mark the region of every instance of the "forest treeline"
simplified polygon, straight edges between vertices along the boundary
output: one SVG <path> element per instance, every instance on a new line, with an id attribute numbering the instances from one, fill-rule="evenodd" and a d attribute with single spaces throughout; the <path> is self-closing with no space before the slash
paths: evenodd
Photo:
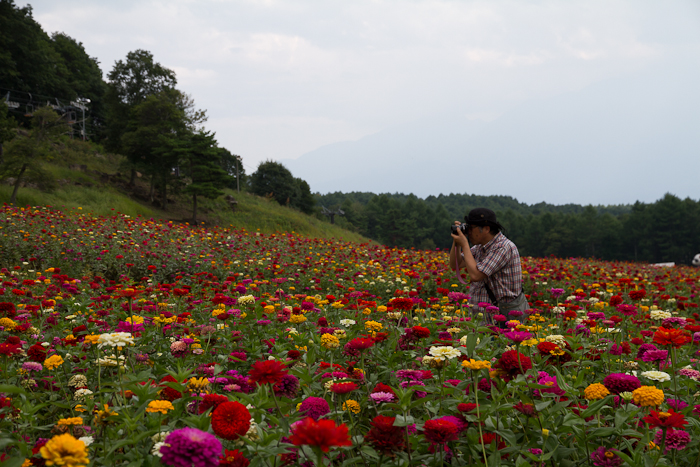
<path id="1" fill-rule="evenodd" d="M 687 198 L 683 200 L 669 193 L 654 203 L 637 202 L 632 205 L 598 206 L 584 206 L 572 204 L 558 206 L 545 203 L 527 205 L 507 196 L 483 196 L 463 194 L 432 196 L 425 199 L 403 194 L 338 193 L 315 195 L 317 203 L 330 211 L 343 211 L 344 215 L 335 215 L 335 223 L 390 246 L 413 247 L 421 249 L 446 248 L 452 245 L 448 227 L 455 220 L 462 220 L 469 210 L 478 207 L 486 207 L 495 211 L 501 224 L 505 227 L 505 234 L 516 243 L 522 255 L 539 257 L 553 255 L 560 257 L 593 257 L 608 260 L 627 260 L 653 262 L 672 262 L 689 264 L 695 254 L 700 253 L 700 202 Z"/>

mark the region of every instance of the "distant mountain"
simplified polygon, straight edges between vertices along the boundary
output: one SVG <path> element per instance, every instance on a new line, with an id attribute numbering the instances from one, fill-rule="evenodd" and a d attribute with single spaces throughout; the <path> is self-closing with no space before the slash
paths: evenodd
<path id="1" fill-rule="evenodd" d="M 293 160 L 281 160 L 295 176 L 306 180 L 314 192 L 356 191 L 413 193 L 420 197 L 445 193 L 471 193 L 508 195 L 531 204 L 545 200 L 551 203 L 614 204 L 656 200 L 666 193 L 699 193 L 696 177 L 700 168 L 700 94 L 697 87 L 700 66 L 688 65 L 684 71 L 650 73 L 632 78 L 617 78 L 592 85 L 580 91 L 543 100 L 527 102 L 491 122 L 474 121 L 462 117 L 442 116 L 388 129 L 352 142 L 340 142 L 324 146 Z"/>

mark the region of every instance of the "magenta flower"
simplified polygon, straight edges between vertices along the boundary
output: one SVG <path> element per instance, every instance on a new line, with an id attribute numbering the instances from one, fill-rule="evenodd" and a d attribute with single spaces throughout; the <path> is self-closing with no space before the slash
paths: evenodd
<path id="1" fill-rule="evenodd" d="M 215 467 L 219 465 L 219 457 L 222 451 L 222 446 L 219 440 L 213 435 L 195 428 L 184 428 L 171 432 L 165 439 L 165 444 L 160 450 L 162 457 L 161 461 L 167 465 L 175 467 Z"/>

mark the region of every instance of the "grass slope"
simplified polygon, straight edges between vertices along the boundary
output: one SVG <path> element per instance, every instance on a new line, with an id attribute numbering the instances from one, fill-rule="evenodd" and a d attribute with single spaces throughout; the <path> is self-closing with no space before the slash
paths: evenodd
<path id="1" fill-rule="evenodd" d="M 127 189 L 123 156 L 100 154 L 96 146 L 83 143 L 72 142 L 70 150 L 62 151 L 62 156 L 43 166 L 53 177 L 52 189 L 48 190 L 32 186 L 21 187 L 18 192 L 16 205 L 21 206 L 51 206 L 63 210 L 77 210 L 103 216 L 109 216 L 119 212 L 130 215 L 185 223 L 192 218 L 191 197 L 173 196 L 166 212 L 147 201 L 148 185 L 146 179 L 137 179 L 136 189 Z M 332 238 L 361 243 L 372 242 L 363 236 L 281 205 L 274 201 L 243 192 L 237 193 L 231 190 L 225 190 L 227 195 L 231 195 L 237 202 L 234 211 L 223 196 L 213 200 L 198 198 L 198 221 L 208 226 L 215 225 L 265 233 L 282 232 L 292 232 L 312 238 Z M 12 192 L 12 185 L 0 184 L 0 202 L 8 203 Z"/>

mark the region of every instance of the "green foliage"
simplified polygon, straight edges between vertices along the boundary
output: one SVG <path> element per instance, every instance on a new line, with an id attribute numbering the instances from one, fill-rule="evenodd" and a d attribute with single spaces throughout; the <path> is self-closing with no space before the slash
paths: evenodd
<path id="1" fill-rule="evenodd" d="M 245 189 L 248 182 L 248 177 L 245 172 L 245 170 L 241 156 L 233 154 L 225 148 L 217 148 L 219 152 L 220 164 L 227 174 L 231 176 L 229 186 L 232 190 Z"/>
<path id="2" fill-rule="evenodd" d="M 202 196 L 209 199 L 215 199 L 223 194 L 222 189 L 230 183 L 230 177 L 221 166 L 220 161 L 221 152 L 217 149 L 213 133 L 201 131 L 192 136 L 181 160 L 182 164 L 186 169 L 186 174 L 192 180 L 181 192 L 192 195 L 193 203 L 193 221 L 197 223 L 197 197 Z"/>
<path id="3" fill-rule="evenodd" d="M 109 149 L 118 153 L 122 148 L 122 136 L 128 131 L 129 121 L 135 107 L 143 102 L 149 97 L 174 88 L 177 82 L 174 72 L 154 61 L 153 55 L 149 52 L 144 50 L 138 50 L 128 53 L 125 61 L 118 60 L 108 76 L 109 81 L 105 99 L 107 106 L 107 137 L 106 144 Z"/>
<path id="4" fill-rule="evenodd" d="M 312 214 L 315 201 L 310 190 L 308 183 L 299 178 L 294 178 L 290 171 L 282 164 L 274 161 L 269 160 L 259 164 L 258 169 L 250 176 L 250 186 L 251 192 L 260 196 L 269 197 L 276 200 L 279 204 L 293 207 L 300 210 L 305 213 Z"/>
<path id="5" fill-rule="evenodd" d="M 16 201 L 16 195 L 20 185 L 26 180 L 43 185 L 47 188 L 52 187 L 52 180 L 43 168 L 43 162 L 51 159 L 56 152 L 55 146 L 68 129 L 65 121 L 49 107 L 45 107 L 36 111 L 32 119 L 32 129 L 27 132 L 23 131 L 5 146 L 2 164 L 0 164 L 0 181 L 11 177 L 14 178 L 14 188 L 10 200 L 11 204 Z"/>

